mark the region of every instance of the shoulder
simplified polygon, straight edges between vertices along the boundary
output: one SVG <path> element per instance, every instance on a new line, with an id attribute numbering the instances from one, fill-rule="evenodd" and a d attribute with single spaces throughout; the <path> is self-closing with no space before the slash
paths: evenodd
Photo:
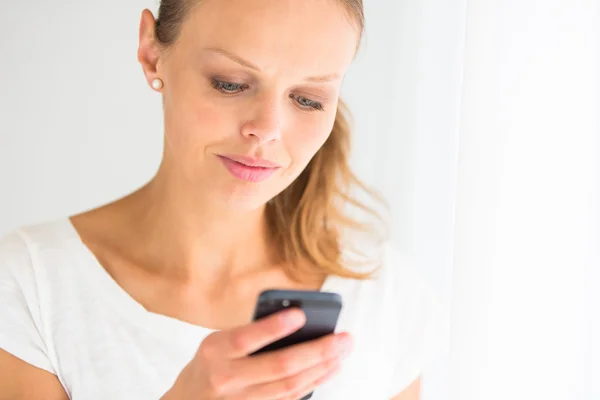
<path id="1" fill-rule="evenodd" d="M 51 343 L 47 321 L 48 314 L 43 311 L 51 307 L 48 300 L 49 284 L 47 267 L 62 264 L 55 255 L 61 241 L 61 224 L 54 222 L 22 227 L 0 237 L 0 348 L 22 360 L 37 367 L 53 373 L 56 365 L 51 362 L 51 352 L 48 347 Z"/>
<path id="2" fill-rule="evenodd" d="M 6 282 L 10 280 L 20 282 L 21 290 L 27 290 L 29 286 L 35 284 L 34 280 L 40 279 L 40 269 L 50 261 L 54 260 L 57 253 L 64 252 L 69 246 L 65 246 L 71 238 L 67 218 L 36 223 L 19 227 L 0 237 L 0 282 Z"/>
<path id="3" fill-rule="evenodd" d="M 22 278 L 31 277 L 33 267 L 31 257 L 31 253 L 25 237 L 20 230 L 14 230 L 0 237 L 0 282 L 6 283 L 10 280 L 14 280 L 18 278 Z"/>
<path id="4" fill-rule="evenodd" d="M 386 323 L 389 329 L 396 330 L 398 335 L 402 335 L 408 342 L 417 340 L 429 330 L 441 330 L 447 316 L 447 312 L 442 302 L 440 294 L 436 292 L 423 273 L 414 256 L 400 250 L 389 242 L 382 247 L 379 266 L 379 270 L 372 283 L 375 292 L 379 293 L 380 301 Z"/>
<path id="5" fill-rule="evenodd" d="M 362 280 L 344 280 L 339 284 L 344 301 L 341 325 L 352 332 L 356 340 L 356 366 L 367 364 L 378 365 L 377 378 L 389 399 L 399 393 L 422 374 L 444 348 L 446 337 L 446 312 L 438 295 L 419 269 L 414 257 L 398 249 L 388 242 L 377 247 L 370 257 L 372 267 L 378 267 L 372 279 Z"/>
<path id="6" fill-rule="evenodd" d="M 385 329 L 401 331 L 404 336 L 412 332 L 416 337 L 429 326 L 443 323 L 446 316 L 446 311 L 439 296 L 419 269 L 414 257 L 397 249 L 391 242 L 385 242 L 370 252 L 369 257 L 369 267 L 364 270 L 353 269 L 361 273 L 376 268 L 372 278 L 364 280 L 353 280 L 345 279 L 339 285 L 349 305 L 356 309 L 365 310 L 365 319 L 379 319 L 378 324 L 385 324 Z M 347 252 L 348 258 L 353 257 Z"/>
<path id="7" fill-rule="evenodd" d="M 432 285 L 428 282 L 414 257 L 400 251 L 391 244 L 387 244 L 383 252 L 383 260 L 381 266 L 381 279 L 393 294 L 392 298 L 395 306 L 401 309 L 419 311 L 426 315 L 433 313 L 442 312 L 443 308 L 439 294 L 435 292 Z"/>
<path id="8" fill-rule="evenodd" d="M 374 274 L 370 279 L 354 282 L 361 290 L 370 292 L 381 301 L 392 302 L 396 305 L 406 304 L 414 307 L 425 301 L 439 302 L 437 296 L 420 270 L 413 256 L 400 250 L 389 241 L 369 249 L 368 257 L 362 257 L 369 260 L 365 269 L 352 268 L 353 271 L 362 272 L 373 270 Z M 358 259 L 358 256 L 354 257 L 354 253 L 346 252 L 348 259 Z"/>
<path id="9" fill-rule="evenodd" d="M 385 288 L 391 292 L 386 303 L 387 326 L 389 330 L 388 343 L 388 348 L 395 359 L 394 377 L 390 394 L 399 393 L 422 374 L 441 354 L 447 346 L 448 332 L 448 318 L 449 314 L 439 295 L 429 283 L 421 271 L 414 258 L 400 252 L 391 246 L 387 247 L 382 268 L 382 279 L 386 281 Z"/>

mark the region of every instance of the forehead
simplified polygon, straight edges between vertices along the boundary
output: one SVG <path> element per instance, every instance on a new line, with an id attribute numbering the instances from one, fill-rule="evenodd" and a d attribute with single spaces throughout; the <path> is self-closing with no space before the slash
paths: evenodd
<path id="1" fill-rule="evenodd" d="M 192 9 L 182 28 L 180 40 L 186 46 L 194 47 L 199 51 L 203 48 L 222 48 L 235 53 L 257 65 L 266 72 L 280 73 L 283 69 L 291 73 L 296 70 L 311 70 L 310 72 L 324 73 L 343 72 L 353 58 L 359 38 L 359 33 L 355 22 L 344 7 L 335 0 L 202 0 L 199 6 Z"/>

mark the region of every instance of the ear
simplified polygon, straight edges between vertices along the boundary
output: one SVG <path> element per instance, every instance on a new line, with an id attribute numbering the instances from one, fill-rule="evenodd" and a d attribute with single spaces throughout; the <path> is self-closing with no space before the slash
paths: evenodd
<path id="1" fill-rule="evenodd" d="M 142 11 L 139 33 L 139 45 L 137 54 L 138 60 L 142 66 L 147 81 L 150 86 L 153 80 L 158 77 L 158 64 L 160 57 L 160 47 L 155 36 L 155 30 L 156 22 L 151 10 L 146 9 Z"/>

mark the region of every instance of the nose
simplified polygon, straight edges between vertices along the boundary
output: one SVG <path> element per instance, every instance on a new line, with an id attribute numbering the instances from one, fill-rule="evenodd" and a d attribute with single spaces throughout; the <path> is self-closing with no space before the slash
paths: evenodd
<path id="1" fill-rule="evenodd" d="M 256 99 L 255 107 L 253 112 L 251 118 L 242 125 L 241 130 L 242 135 L 247 138 L 256 140 L 261 144 L 265 144 L 271 142 L 280 140 L 283 123 L 283 107 L 272 99 Z"/>

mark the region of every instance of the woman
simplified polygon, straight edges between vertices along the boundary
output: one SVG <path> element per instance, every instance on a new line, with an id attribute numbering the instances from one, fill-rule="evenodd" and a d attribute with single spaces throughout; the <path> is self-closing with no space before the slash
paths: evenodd
<path id="1" fill-rule="evenodd" d="M 4 237 L 0 244 L 0 399 L 200 399 L 205 400 L 298 399 L 316 389 L 313 399 L 419 399 L 419 377 L 436 344 L 442 315 L 426 285 L 412 271 L 407 260 L 382 245 L 380 255 L 367 271 L 350 262 L 353 245 L 367 246 L 355 233 L 368 231 L 345 213 L 346 204 L 362 206 L 348 194 L 358 183 L 348 168 L 349 130 L 338 98 L 342 81 L 358 47 L 364 27 L 362 0 L 163 0 L 156 21 L 148 9 L 142 13 L 138 58 L 149 86 L 163 97 L 166 148 L 156 176 L 139 190 L 115 202 L 73 217 L 22 228 Z M 312 342 L 249 358 L 248 354 L 302 326 L 305 317 L 296 309 L 249 324 L 258 294 L 268 288 L 319 290 L 341 293 L 345 304 L 335 334 Z"/>

